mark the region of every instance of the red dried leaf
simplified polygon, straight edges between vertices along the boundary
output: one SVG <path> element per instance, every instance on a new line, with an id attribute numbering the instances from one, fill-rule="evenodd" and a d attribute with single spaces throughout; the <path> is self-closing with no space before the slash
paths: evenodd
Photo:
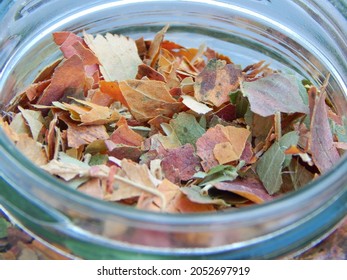
<path id="1" fill-rule="evenodd" d="M 164 76 L 160 73 L 151 67 L 145 64 L 142 64 L 138 66 L 138 73 L 136 77 L 136 79 L 141 79 L 144 77 L 146 77 L 151 80 L 155 80 L 159 81 L 166 82 L 166 80 Z"/>
<path id="2" fill-rule="evenodd" d="M 116 144 L 110 140 L 106 140 L 105 143 L 107 147 L 108 151 L 107 154 L 121 160 L 123 159 L 127 159 L 131 160 L 135 162 L 138 162 L 143 152 L 139 147 L 129 146 L 124 145 L 120 144 Z"/>
<path id="3" fill-rule="evenodd" d="M 83 63 L 80 57 L 75 55 L 70 58 L 66 60 L 58 67 L 55 70 L 51 80 L 51 83 L 44 91 L 37 102 L 37 104 L 42 105 L 51 105 L 53 101 L 58 101 L 67 93 L 72 96 L 84 91 L 86 77 Z"/>
<path id="4" fill-rule="evenodd" d="M 311 137 L 310 146 L 313 160 L 315 164 L 322 174 L 328 170 L 339 161 L 340 157 L 337 149 L 333 142 L 333 138 L 329 123 L 327 109 L 325 102 L 326 93 L 322 93 L 315 101 L 315 105 L 313 109 L 311 120 Z"/>
<path id="5" fill-rule="evenodd" d="M 231 182 L 220 182 L 213 185 L 219 190 L 232 192 L 248 199 L 256 203 L 261 203 L 272 200 L 274 198 L 269 195 L 264 187 L 261 182 L 256 179 L 252 178 L 242 179 L 237 179 Z"/>
<path id="6" fill-rule="evenodd" d="M 110 140 L 116 144 L 122 144 L 130 146 L 141 146 L 142 142 L 144 141 L 143 137 L 139 134 L 133 131 L 128 125 L 124 118 L 121 118 L 121 120 L 118 124 L 118 128 L 114 131 L 110 137 Z"/>
<path id="7" fill-rule="evenodd" d="M 168 179 L 172 182 L 178 184 L 182 181 L 187 181 L 191 179 L 193 175 L 201 169 L 200 160 L 195 154 L 194 146 L 190 144 L 187 144 L 177 148 L 166 150 L 160 150 L 157 158 L 162 159 L 161 166 L 166 177 Z"/>

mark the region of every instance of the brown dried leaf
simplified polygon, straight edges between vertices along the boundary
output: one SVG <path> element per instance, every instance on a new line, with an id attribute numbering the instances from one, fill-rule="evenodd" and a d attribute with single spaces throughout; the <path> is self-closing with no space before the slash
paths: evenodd
<path id="1" fill-rule="evenodd" d="M 99 62 L 97 58 L 91 50 L 87 48 L 82 38 L 69 31 L 62 31 L 60 32 L 54 32 L 53 34 L 53 38 L 56 44 L 60 46 L 60 48 L 64 55 L 64 57 L 68 59 L 74 55 L 76 55 L 80 56 L 84 64 L 85 65 L 89 65 L 98 64 Z"/>
<path id="2" fill-rule="evenodd" d="M 217 60 L 213 59 L 215 60 L 210 60 L 202 72 L 196 77 L 196 81 L 194 86 L 195 92 L 195 98 L 199 101 L 219 107 L 224 103 L 230 101 L 230 93 L 236 90 L 239 86 L 239 79 L 242 75 L 242 71 L 233 64 L 226 64 L 226 62 L 221 60 Z"/>
<path id="3" fill-rule="evenodd" d="M 105 126 L 101 125 L 80 126 L 70 120 L 65 116 L 60 115 L 59 118 L 65 122 L 68 126 L 67 132 L 67 136 L 68 146 L 72 148 L 78 148 L 82 145 L 90 144 L 91 143 L 95 141 L 100 139 L 105 140 L 109 138 L 109 136 L 106 130 Z"/>
<path id="4" fill-rule="evenodd" d="M 166 26 L 157 33 L 152 41 L 148 51 L 146 57 L 145 61 L 148 66 L 154 67 L 157 61 L 160 51 L 161 48 L 160 47 L 166 33 L 169 27 L 167 24 Z"/>
<path id="5" fill-rule="evenodd" d="M 147 80 L 129 80 L 125 81 L 120 81 L 119 86 L 125 99 L 129 105 L 129 109 L 136 120 L 141 121 L 145 121 L 151 119 L 160 115 L 169 116 L 173 115 L 174 113 L 179 112 L 183 105 L 179 102 L 172 98 L 167 88 L 165 83 L 159 81 Z"/>
<path id="6" fill-rule="evenodd" d="M 67 94 L 73 96 L 81 92 L 84 92 L 86 77 L 83 62 L 79 56 L 75 55 L 64 61 L 56 68 L 52 77 L 50 85 L 43 91 L 42 95 L 38 98 L 37 104 L 42 105 L 51 105 L 53 101 L 58 101 Z"/>

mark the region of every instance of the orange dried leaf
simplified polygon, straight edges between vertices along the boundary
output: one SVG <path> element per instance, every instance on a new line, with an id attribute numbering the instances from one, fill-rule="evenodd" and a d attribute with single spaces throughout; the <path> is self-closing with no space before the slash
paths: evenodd
<path id="1" fill-rule="evenodd" d="M 129 107 L 126 101 L 123 96 L 123 95 L 119 87 L 119 83 L 117 82 L 111 82 L 103 81 L 103 80 L 99 82 L 100 89 L 103 93 L 107 94 L 115 100 L 120 102 L 125 106 L 129 108 Z"/>
<path id="2" fill-rule="evenodd" d="M 43 105 L 51 105 L 53 101 L 58 101 L 68 93 L 72 96 L 81 92 L 84 92 L 84 88 L 86 80 L 86 77 L 83 63 L 80 57 L 75 55 L 70 58 L 64 61 L 61 65 L 56 68 L 52 77 L 50 85 L 45 89 L 36 104 Z"/>
<path id="3" fill-rule="evenodd" d="M 169 27 L 167 24 L 166 26 L 157 33 L 152 41 L 148 51 L 147 54 L 145 61 L 146 61 L 146 64 L 152 67 L 156 64 L 160 51 L 160 47 L 166 33 Z"/>
<path id="4" fill-rule="evenodd" d="M 232 161 L 239 160 L 242 154 L 249 136 L 251 132 L 248 129 L 229 126 L 216 125 L 215 127 L 208 129 L 206 133 L 201 137 L 197 141 L 197 153 L 203 161 L 202 162 L 205 171 L 207 171 L 214 166 L 221 164 L 227 163 Z"/>
<path id="5" fill-rule="evenodd" d="M 136 146 L 140 147 L 144 140 L 142 136 L 131 129 L 126 122 L 120 125 L 118 123 L 118 128 L 114 131 L 110 137 L 110 140 L 116 144 L 122 144 L 130 146 Z M 123 119 L 125 118 L 121 118 L 121 120 Z"/>
<path id="6" fill-rule="evenodd" d="M 129 106 L 131 113 L 137 121 L 145 121 L 161 115 L 167 116 L 171 116 L 175 113 L 179 112 L 182 107 L 182 103 L 177 102 L 170 94 L 167 88 L 165 83 L 159 81 L 145 80 L 129 80 L 125 81 L 121 81 L 119 85 L 123 95 Z"/>

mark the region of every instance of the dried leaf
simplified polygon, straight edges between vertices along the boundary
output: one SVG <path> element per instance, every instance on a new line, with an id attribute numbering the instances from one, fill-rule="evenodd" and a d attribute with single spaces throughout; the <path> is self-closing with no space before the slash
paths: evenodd
<path id="1" fill-rule="evenodd" d="M 159 152 L 158 156 L 162 161 L 161 166 L 166 178 L 172 182 L 178 184 L 182 181 L 187 181 L 191 179 L 195 173 L 201 169 L 200 162 L 199 158 L 195 155 L 195 151 L 194 147 L 190 144 L 186 144 L 181 147 L 167 150 L 163 150 Z"/>
<path id="2" fill-rule="evenodd" d="M 98 60 L 91 50 L 87 48 L 84 44 L 84 40 L 80 37 L 71 32 L 65 31 L 61 31 L 63 32 L 57 32 L 53 33 L 53 37 L 56 44 L 60 46 L 60 48 L 63 53 L 65 58 L 67 59 L 73 56 L 74 55 L 79 55 L 82 60 L 84 64 L 85 65 L 89 65 L 98 64 L 99 62 Z"/>
<path id="3" fill-rule="evenodd" d="M 176 209 L 181 213 L 185 214 L 186 213 L 198 213 L 211 212 L 215 212 L 216 210 L 213 204 L 209 203 L 197 203 L 190 200 L 185 194 L 181 193 L 181 194 L 176 196 L 174 204 Z"/>
<path id="4" fill-rule="evenodd" d="M 321 173 L 325 172 L 338 162 L 340 158 L 338 151 L 334 145 L 331 130 L 329 124 L 326 106 L 325 101 L 326 93 L 321 93 L 316 100 L 315 104 L 311 118 L 311 138 L 310 145 L 312 154 L 312 158 L 315 164 Z"/>
<path id="5" fill-rule="evenodd" d="M 78 187 L 78 191 L 98 199 L 103 199 L 104 197 L 103 181 L 97 178 L 92 178 L 80 186 Z"/>
<path id="6" fill-rule="evenodd" d="M 300 164 L 298 160 L 292 160 L 288 168 L 290 173 L 289 173 L 291 178 L 294 189 L 298 189 L 312 181 L 315 177 L 315 174 L 314 174 L 309 171 L 303 166 Z"/>
<path id="7" fill-rule="evenodd" d="M 26 134 L 30 135 L 31 133 L 30 129 L 26 123 L 24 118 L 23 117 L 22 113 L 18 113 L 13 117 L 12 121 L 9 126 L 15 133 L 20 134 Z"/>
<path id="8" fill-rule="evenodd" d="M 222 164 L 237 160 L 239 160 L 242 154 L 246 144 L 246 142 L 250 134 L 250 132 L 248 129 L 231 126 L 221 127 L 221 132 L 227 136 L 228 142 L 219 143 L 213 148 L 213 153 L 219 164 Z"/>
<path id="9" fill-rule="evenodd" d="M 74 163 L 68 163 L 60 161 L 53 159 L 48 164 L 41 166 L 42 169 L 50 173 L 50 174 L 58 176 L 66 181 L 70 181 L 76 177 L 80 177 L 87 176 L 89 173 L 89 168 L 88 166 L 84 167 L 78 164 L 78 165 Z"/>
<path id="10" fill-rule="evenodd" d="M 186 195 L 190 201 L 200 204 L 204 204 L 215 205 L 224 207 L 229 206 L 223 199 L 219 199 L 213 198 L 207 195 L 203 195 L 201 192 L 201 188 L 193 185 L 189 187 L 184 187 L 180 188 L 180 191 Z"/>
<path id="11" fill-rule="evenodd" d="M 122 144 L 130 146 L 139 146 L 143 143 L 144 139 L 141 135 L 133 131 L 128 125 L 126 121 L 122 124 L 120 126 L 119 124 L 117 129 L 111 134 L 110 139 L 110 140 L 116 144 Z"/>
<path id="12" fill-rule="evenodd" d="M 196 119 L 193 115 L 183 112 L 181 112 L 174 118 L 170 121 L 170 125 L 177 136 L 179 140 L 182 145 L 189 143 L 195 146 L 196 141 L 205 133 L 205 131 L 199 124 L 196 120 Z"/>
<path id="13" fill-rule="evenodd" d="M 182 103 L 186 105 L 188 108 L 195 112 L 199 114 L 206 114 L 211 111 L 213 109 L 204 104 L 200 102 L 199 102 L 194 98 L 188 95 L 182 95 L 183 100 Z"/>
<path id="14" fill-rule="evenodd" d="M 259 160 L 256 169 L 258 175 L 264 186 L 270 195 L 274 194 L 280 190 L 282 183 L 282 169 L 285 159 L 285 155 L 281 149 L 280 145 L 276 141 L 262 156 Z"/>
<path id="15" fill-rule="evenodd" d="M 168 180 L 166 179 L 165 179 L 158 185 L 157 190 L 160 191 L 165 196 L 166 200 L 167 203 L 165 208 L 162 207 L 162 201 L 157 197 L 152 196 L 148 194 L 143 193 L 140 197 L 137 204 L 137 208 L 147 210 L 156 211 L 160 211 L 161 209 L 165 212 L 174 213 L 178 212 L 178 209 L 176 207 L 176 201 L 175 199 L 180 193 L 179 187 Z"/>
<path id="16" fill-rule="evenodd" d="M 125 106 L 129 108 L 129 107 L 126 101 L 123 96 L 121 91 L 119 87 L 119 83 L 118 82 L 114 82 L 100 81 L 99 84 L 101 92 L 102 92 L 110 96 L 114 101 L 118 101 L 122 103 Z"/>
<path id="17" fill-rule="evenodd" d="M 202 187 L 200 186 L 212 185 L 219 182 L 228 181 L 232 181 L 236 179 L 239 176 L 238 171 L 242 168 L 244 163 L 242 161 L 238 166 L 234 167 L 235 166 L 225 165 L 218 165 L 211 168 L 207 173 L 203 172 L 198 172 L 194 174 L 194 178 L 204 179 L 198 184 L 198 186 Z"/>
<path id="18" fill-rule="evenodd" d="M 160 182 L 152 175 L 146 165 L 140 165 L 124 158 L 121 162 L 121 169 L 124 174 L 125 178 L 129 179 L 130 182 L 141 185 L 154 190 Z M 126 182 L 115 179 L 114 184 L 113 182 L 114 187 L 114 191 L 106 196 L 105 199 L 111 201 L 118 201 L 124 199 L 135 197 L 139 197 L 143 192 L 145 190 L 138 188 L 134 187 L 133 185 Z"/>
<path id="19" fill-rule="evenodd" d="M 93 103 L 82 100 L 72 98 L 77 104 L 70 104 L 63 102 L 64 103 L 57 102 L 53 102 L 54 106 L 59 108 L 70 112 L 71 119 L 76 121 L 80 121 L 84 125 L 100 125 L 110 123 L 115 121 L 120 118 L 120 114 L 116 111 L 107 107 L 98 105 Z"/>
<path id="20" fill-rule="evenodd" d="M 83 62 L 79 56 L 75 55 L 62 62 L 55 70 L 52 77 L 50 85 L 43 91 L 42 95 L 38 98 L 37 104 L 42 105 L 51 105 L 53 101 L 58 101 L 67 94 L 71 96 L 77 95 L 79 93 L 84 91 L 86 81 L 86 77 Z"/>
<path id="21" fill-rule="evenodd" d="M 273 199 L 273 197 L 269 195 L 264 187 L 261 182 L 256 179 L 250 178 L 245 179 L 238 179 L 231 182 L 222 182 L 213 184 L 213 186 L 219 190 L 227 191 L 232 192 L 248 199 L 253 202 L 258 203 L 263 203 L 269 201 Z"/>
<path id="22" fill-rule="evenodd" d="M 29 159 L 34 163 L 39 166 L 45 165 L 48 161 L 47 156 L 42 145 L 34 140 L 26 134 L 22 134 L 18 136 L 18 141 L 16 142 L 16 146 L 22 153 L 25 156 Z"/>
<path id="23" fill-rule="evenodd" d="M 138 68 L 138 72 L 136 78 L 137 79 L 141 80 L 142 78 L 146 77 L 151 80 L 155 80 L 159 81 L 166 82 L 166 80 L 164 76 L 160 73 L 151 67 L 145 64 L 141 64 Z"/>
<path id="24" fill-rule="evenodd" d="M 138 54 L 136 43 L 133 39 L 120 35 L 108 33 L 104 36 L 97 34 L 95 38 L 91 35 L 84 33 L 84 39 L 88 46 L 95 54 L 101 64 L 100 66 L 100 70 L 103 76 L 106 81 L 120 81 L 135 78 L 138 70 L 138 67 L 142 62 Z"/>
<path id="25" fill-rule="evenodd" d="M 251 110 L 259 115 L 264 117 L 273 115 L 277 112 L 293 113 L 298 112 L 308 114 L 309 112 L 308 106 L 305 104 L 301 96 L 296 77 L 294 76 L 277 73 L 249 82 L 245 81 L 241 82 L 241 89 L 244 96 L 248 97 L 251 106 Z"/>
<path id="26" fill-rule="evenodd" d="M 131 146 L 123 144 L 116 144 L 112 141 L 110 140 L 106 140 L 105 143 L 108 149 L 107 154 L 114 157 L 118 159 L 126 159 L 124 158 L 131 160 L 137 163 L 139 159 L 143 153 L 143 152 L 140 147 L 136 146 Z"/>
<path id="27" fill-rule="evenodd" d="M 67 133 L 68 146 L 72 148 L 78 148 L 82 145 L 89 144 L 95 141 L 100 139 L 105 140 L 109 138 L 109 136 L 106 130 L 105 126 L 101 125 L 80 126 L 64 117 L 60 116 L 59 118 L 63 120 L 68 126 Z"/>
<path id="28" fill-rule="evenodd" d="M 217 164 L 233 161 L 240 159 L 250 133 L 247 129 L 243 128 L 239 128 L 232 126 L 223 126 L 218 124 L 214 127 L 207 130 L 205 134 L 197 140 L 196 144 L 197 148 L 197 154 L 202 160 L 202 165 L 205 171 L 209 171 L 213 167 L 219 165 Z"/>
<path id="29" fill-rule="evenodd" d="M 32 137 L 36 142 L 41 135 L 42 135 L 44 127 L 44 120 L 40 111 L 37 111 L 25 109 L 19 107 L 20 112 L 21 110 L 22 115 L 30 129 Z"/>
<path id="30" fill-rule="evenodd" d="M 147 53 L 146 60 L 145 58 L 146 64 L 147 64 L 152 67 L 156 64 L 159 54 L 160 50 L 160 46 L 169 27 L 167 24 L 166 26 L 157 33 L 154 38 L 151 44 Z"/>
<path id="31" fill-rule="evenodd" d="M 173 115 L 175 112 L 179 112 L 183 105 L 172 98 L 167 88 L 165 83 L 159 81 L 147 80 L 128 80 L 126 81 L 120 81 L 119 86 L 132 114 L 136 120 L 141 121 L 145 121 L 151 119 L 160 115 L 169 116 Z"/>
<path id="32" fill-rule="evenodd" d="M 216 60 L 214 59 L 209 61 L 204 70 L 196 77 L 196 81 L 194 86 L 195 92 L 195 97 L 198 101 L 209 104 L 219 107 L 224 103 L 228 102 L 230 93 L 234 91 L 238 88 L 239 84 L 239 79 L 242 73 L 241 69 L 237 68 L 234 64 L 226 64 L 226 62 L 222 60 Z"/>

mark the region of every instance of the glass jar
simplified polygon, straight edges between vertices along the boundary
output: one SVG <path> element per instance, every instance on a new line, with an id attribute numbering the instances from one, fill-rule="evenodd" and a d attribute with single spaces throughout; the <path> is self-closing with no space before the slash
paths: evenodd
<path id="1" fill-rule="evenodd" d="M 109 31 L 127 35 L 136 39 L 142 36 L 149 39 L 166 24 L 171 24 L 166 38 L 186 46 L 197 47 L 203 43 L 232 58 L 235 63 L 245 65 L 264 59 L 271 63 L 272 68 L 294 73 L 303 78 L 309 78 L 319 87 L 330 72 L 328 92 L 339 113 L 347 115 L 347 40 L 346 1 L 296 0 L 230 0 L 177 0 L 171 1 L 147 0 L 122 0 L 118 1 L 102 0 L 71 1 L 65 0 L 30 0 L 8 1 L 0 2 L 0 70 L 0 103 L 3 108 L 14 95 L 30 84 L 40 70 L 61 56 L 51 37 L 52 31 L 69 30 L 79 34 L 84 30 L 94 34 Z M 347 213 L 347 161 L 346 156 L 329 172 L 303 188 L 267 204 L 220 213 L 179 215 L 146 212 L 97 200 L 69 188 L 31 163 L 18 151 L 7 137 L 0 131 L 0 176 L 0 206 L 14 221 L 39 240 L 73 258 L 98 259 L 250 259 L 277 258 L 294 254 L 310 247 L 330 233 Z"/>

